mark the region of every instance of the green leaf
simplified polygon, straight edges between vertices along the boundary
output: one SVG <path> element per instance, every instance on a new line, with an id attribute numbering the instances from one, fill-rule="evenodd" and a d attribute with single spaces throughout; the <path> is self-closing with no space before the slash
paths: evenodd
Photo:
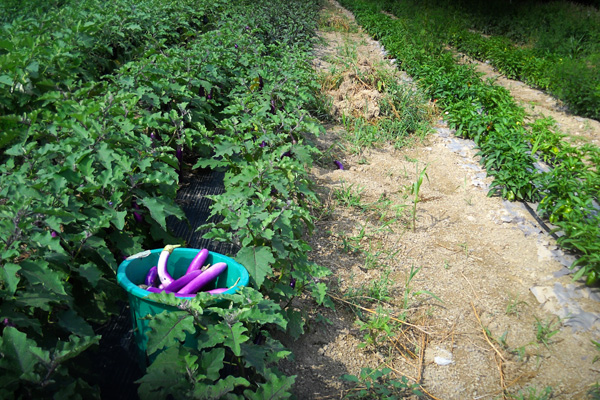
<path id="1" fill-rule="evenodd" d="M 313 285 L 311 285 L 311 295 L 314 297 L 317 304 L 321 305 L 325 303 L 328 298 L 326 298 L 327 291 L 327 287 L 325 283 L 321 282 L 320 282 Z"/>
<path id="2" fill-rule="evenodd" d="M 183 211 L 170 200 L 163 198 L 153 198 L 147 197 L 140 200 L 144 206 L 148 208 L 152 217 L 163 229 L 167 230 L 166 223 L 166 217 L 171 216 L 175 216 L 180 220 L 185 218 Z"/>
<path id="3" fill-rule="evenodd" d="M 127 216 L 127 212 L 125 211 L 119 212 L 112 208 L 108 208 L 107 210 L 111 215 L 111 222 L 117 230 L 122 230 L 124 229 L 125 221 L 125 217 Z"/>
<path id="4" fill-rule="evenodd" d="M 260 287 L 264 281 L 265 277 L 270 276 L 274 270 L 269 266 L 275 262 L 271 249 L 263 246 L 264 247 L 246 247 L 241 249 L 234 258 L 247 269 L 251 277 L 255 282 L 258 288 Z"/>
<path id="5" fill-rule="evenodd" d="M 13 80 L 10 76 L 6 75 L 0 75 L 0 84 L 4 84 L 5 85 L 10 86 L 13 84 Z"/>
<path id="6" fill-rule="evenodd" d="M 86 240 L 85 245 L 86 248 L 90 248 L 97 253 L 106 264 L 111 268 L 116 269 L 117 263 L 113 255 L 109 249 L 104 239 L 97 236 L 91 236 Z"/>
<path id="7" fill-rule="evenodd" d="M 26 334 L 19 331 L 13 327 L 4 327 L 3 334 L 0 340 L 0 353 L 4 356 L 0 358 L 0 369 L 8 370 L 12 370 L 16 367 L 22 378 L 31 380 L 35 377 L 31 376 L 39 359 L 32 353 L 31 349 L 35 349 L 39 352 L 43 352 L 36 344 L 35 340 L 28 339 Z"/>
<path id="8" fill-rule="evenodd" d="M 75 334 L 81 336 L 94 336 L 94 332 L 91 326 L 80 316 L 72 309 L 67 309 L 69 310 L 64 311 L 59 314 L 59 325 L 67 331 Z"/>
<path id="9" fill-rule="evenodd" d="M 185 362 L 183 357 L 180 357 L 180 348 L 177 346 L 173 346 L 159 353 L 154 361 L 148 368 L 145 375 L 135 383 L 139 383 L 138 393 L 140 398 L 150 400 L 154 399 L 161 400 L 168 398 L 168 394 L 185 393 L 186 386 L 189 386 L 186 379 L 182 379 L 185 375 Z"/>
<path id="10" fill-rule="evenodd" d="M 214 328 L 217 333 L 221 333 L 224 339 L 223 342 L 224 345 L 230 348 L 235 356 L 241 356 L 241 343 L 245 342 L 250 338 L 244 334 L 248 330 L 244 326 L 242 322 L 238 322 L 230 326 L 226 323 L 219 324 Z"/>
<path id="11" fill-rule="evenodd" d="M 201 367 L 204 375 L 209 379 L 215 382 L 220 376 L 220 371 L 224 365 L 223 361 L 225 356 L 225 348 L 215 348 L 208 352 L 202 354 L 201 363 Z"/>
<path id="12" fill-rule="evenodd" d="M 346 381 L 359 383 L 359 379 L 358 377 L 354 375 L 345 374 L 344 375 L 340 378 Z"/>
<path id="13" fill-rule="evenodd" d="M 199 399 L 212 399 L 216 400 L 220 399 L 240 386 L 245 387 L 250 386 L 250 382 L 243 378 L 230 375 L 223 379 L 208 385 L 197 386 L 195 389 L 194 398 Z"/>
<path id="14" fill-rule="evenodd" d="M 298 311 L 291 309 L 287 309 L 286 311 L 288 323 L 287 328 L 287 333 L 295 339 L 298 339 L 304 332 L 304 328 L 305 322 L 302 313 Z"/>
<path id="15" fill-rule="evenodd" d="M 267 400 L 286 399 L 291 397 L 290 391 L 295 381 L 295 376 L 290 377 L 284 376 L 279 376 L 272 372 L 266 376 L 265 375 L 266 383 L 259 384 L 259 388 L 254 394 L 248 390 L 244 390 L 244 394 L 247 399 L 256 400 Z"/>
<path id="16" fill-rule="evenodd" d="M 8 263 L 0 270 L 1 273 L 0 277 L 0 281 L 5 282 L 8 288 L 10 296 L 14 294 L 17 288 L 20 278 L 17 274 L 21 268 L 18 264 Z"/>
<path id="17" fill-rule="evenodd" d="M 102 278 L 103 274 L 96 264 L 92 263 L 86 263 L 88 264 L 81 265 L 78 270 L 79 274 L 83 277 L 95 288 L 98 284 L 99 280 Z"/>
<path id="18" fill-rule="evenodd" d="M 264 331 L 260 333 L 265 336 L 266 340 L 264 344 L 260 345 L 256 345 L 251 342 L 243 343 L 241 347 L 244 363 L 249 368 L 253 368 L 262 375 L 266 375 L 268 372 L 268 365 L 275 364 L 289 356 L 291 352 L 283 347 L 283 345 L 278 341 L 271 338 L 267 332 Z"/>
<path id="19" fill-rule="evenodd" d="M 49 265 L 46 261 L 42 260 L 33 261 L 28 259 L 21 262 L 21 269 L 20 274 L 26 278 L 32 286 L 41 285 L 45 289 L 58 294 L 66 294 L 64 288 L 63 282 L 61 280 L 62 274 L 57 271 L 50 269 Z"/>
<path id="20" fill-rule="evenodd" d="M 161 349 L 172 345 L 184 341 L 186 337 L 186 332 L 192 333 L 195 331 L 194 324 L 194 317 L 183 311 L 173 311 L 167 310 L 152 317 L 149 324 L 151 330 L 148 334 L 147 353 L 152 354 Z"/>
<path id="21" fill-rule="evenodd" d="M 46 311 L 51 311 L 52 307 L 51 303 L 57 303 L 61 301 L 64 301 L 66 296 L 59 296 L 51 292 L 21 291 L 17 292 L 18 295 L 15 301 L 15 305 L 19 307 L 32 307 L 39 308 Z"/>
<path id="22" fill-rule="evenodd" d="M 98 344 L 100 340 L 101 335 L 89 335 L 91 336 L 80 337 L 73 335 L 70 336 L 68 342 L 60 341 L 57 343 L 56 348 L 53 354 L 53 358 L 54 362 L 64 362 L 79 355 L 93 345 Z"/>
<path id="23" fill-rule="evenodd" d="M 92 388 L 89 384 L 82 379 L 79 378 L 74 381 L 68 385 L 61 387 L 57 392 L 53 394 L 53 400 L 67 400 L 100 399 L 100 394 L 96 388 Z"/>
<path id="24" fill-rule="evenodd" d="M 50 231 L 40 232 L 36 233 L 31 236 L 31 241 L 36 243 L 40 248 L 46 247 L 60 254 L 64 254 L 66 253 L 60 244 L 60 240 L 57 240 L 57 238 L 53 238 Z"/>

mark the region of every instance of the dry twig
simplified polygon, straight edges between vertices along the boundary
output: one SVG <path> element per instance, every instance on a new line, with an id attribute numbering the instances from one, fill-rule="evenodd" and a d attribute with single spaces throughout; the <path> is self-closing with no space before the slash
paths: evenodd
<path id="1" fill-rule="evenodd" d="M 486 331 L 476 310 L 473 302 L 471 302 L 472 307 L 474 311 L 474 313 L 479 323 L 483 333 L 484 337 L 488 343 L 500 358 L 504 361 L 506 361 L 506 360 L 501 353 L 491 341 Z"/>
<path id="2" fill-rule="evenodd" d="M 496 353 L 494 359 L 496 362 L 499 372 L 503 398 L 506 398 L 506 395 L 505 395 L 507 388 L 505 381 L 503 369 L 503 364 L 502 362 L 506 360 L 501 353 L 492 342 L 489 337 L 487 332 L 483 325 L 483 324 L 477 312 L 473 302 L 471 302 L 472 307 L 475 315 L 479 323 L 483 333 L 485 339 L 490 346 Z M 500 360 L 497 360 L 499 356 Z"/>
<path id="3" fill-rule="evenodd" d="M 377 314 L 376 310 L 371 309 L 358 305 L 354 304 L 336 296 L 328 293 L 328 297 L 329 296 L 333 299 L 347 304 L 373 314 Z M 428 335 L 432 334 L 428 332 L 422 328 L 418 326 L 399 319 L 394 317 L 390 317 L 390 319 L 401 324 L 405 325 L 410 326 Z"/>

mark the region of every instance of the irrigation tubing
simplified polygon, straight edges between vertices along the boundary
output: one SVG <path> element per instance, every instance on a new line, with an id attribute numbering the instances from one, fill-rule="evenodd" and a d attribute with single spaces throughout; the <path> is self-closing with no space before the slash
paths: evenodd
<path id="1" fill-rule="evenodd" d="M 535 219 L 543 229 L 547 231 L 547 233 L 551 235 L 557 241 L 559 237 L 554 233 L 538 215 L 535 210 L 533 210 L 529 204 L 525 201 L 523 201 L 524 206 Z"/>

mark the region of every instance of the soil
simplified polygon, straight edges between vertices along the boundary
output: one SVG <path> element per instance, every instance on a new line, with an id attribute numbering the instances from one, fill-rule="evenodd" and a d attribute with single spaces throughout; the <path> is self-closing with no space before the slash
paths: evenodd
<path id="1" fill-rule="evenodd" d="M 284 373 L 296 375 L 295 395 L 300 399 L 340 398 L 353 392 L 352 386 L 339 378 L 345 374 L 358 375 L 362 368 L 390 368 L 395 379 L 407 376 L 408 382 L 418 384 L 431 399 L 494 399 L 542 392 L 549 386 L 555 399 L 585 399 L 591 386 L 600 380 L 600 363 L 593 363 L 598 354 L 590 340 L 600 340 L 600 292 L 572 279 L 568 267 L 574 258 L 562 252 L 522 204 L 486 196 L 491 180 L 480 166 L 473 142 L 456 138 L 441 118 L 434 122 L 434 132 L 416 144 L 396 150 L 392 145 L 366 149 L 357 154 L 348 151 L 343 124 L 329 123 L 325 134 L 313 139 L 317 147 L 344 164 L 343 171 L 330 162 L 316 164 L 311 173 L 322 202 L 314 233 L 308 240 L 312 247 L 311 260 L 332 270 L 326 281 L 336 308 L 316 307 L 309 299 L 298 299 L 294 306 L 305 311 L 311 322 L 298 340 L 282 339 L 295 358 L 280 365 Z M 394 68 L 379 45 L 356 27 L 351 14 L 330 0 L 326 7 L 324 19 L 343 21 L 356 32 L 320 31 L 324 44 L 315 51 L 314 67 L 322 74 L 330 70 L 335 57 L 344 60 L 349 42 L 356 48 L 355 62 L 362 68 Z M 569 134 L 597 142 L 600 132 L 597 122 L 566 114 L 544 95 L 513 81 L 506 83 L 518 101 L 533 105 L 533 113 L 550 113 Z M 364 110 L 365 101 L 377 102 L 378 98 L 348 73 L 338 88 L 328 87 L 333 112 L 351 114 Z M 398 320 L 388 320 L 390 341 L 381 334 L 375 342 L 362 347 L 367 330 L 361 330 L 360 320 L 365 321 L 379 308 Z M 423 179 L 415 209 L 411 188 L 420 175 Z M 398 70 L 398 79 L 410 86 L 410 78 Z M 367 118 L 378 118 L 373 105 Z"/>

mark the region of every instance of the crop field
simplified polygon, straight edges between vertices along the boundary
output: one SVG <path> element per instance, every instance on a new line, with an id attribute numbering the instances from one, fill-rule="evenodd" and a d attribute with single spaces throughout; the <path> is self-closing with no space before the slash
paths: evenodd
<path id="1" fill-rule="evenodd" d="M 247 268 L 250 283 L 233 294 L 214 295 L 202 292 L 185 301 L 158 287 L 148 298 L 173 307 L 148 318 L 146 369 L 130 386 L 140 399 L 307 399 L 480 398 L 501 399 L 600 398 L 600 123 L 600 13 L 595 5 L 490 2 L 487 9 L 474 2 L 363 0 L 147 0 L 5 1 L 0 8 L 0 399 L 113 398 L 122 388 L 106 391 L 102 334 L 128 311 L 127 293 L 117 283 L 117 267 L 130 256 L 169 245 L 190 245 L 171 229 L 175 221 L 189 226 L 210 243 L 227 243 L 234 251 L 228 255 Z M 186 216 L 177 192 L 209 170 L 223 173 L 223 193 L 210 196 L 210 217 L 195 226 Z M 549 116 L 512 90 L 517 84 L 556 104 Z M 489 68 L 494 77 L 485 78 L 480 68 Z"/>

